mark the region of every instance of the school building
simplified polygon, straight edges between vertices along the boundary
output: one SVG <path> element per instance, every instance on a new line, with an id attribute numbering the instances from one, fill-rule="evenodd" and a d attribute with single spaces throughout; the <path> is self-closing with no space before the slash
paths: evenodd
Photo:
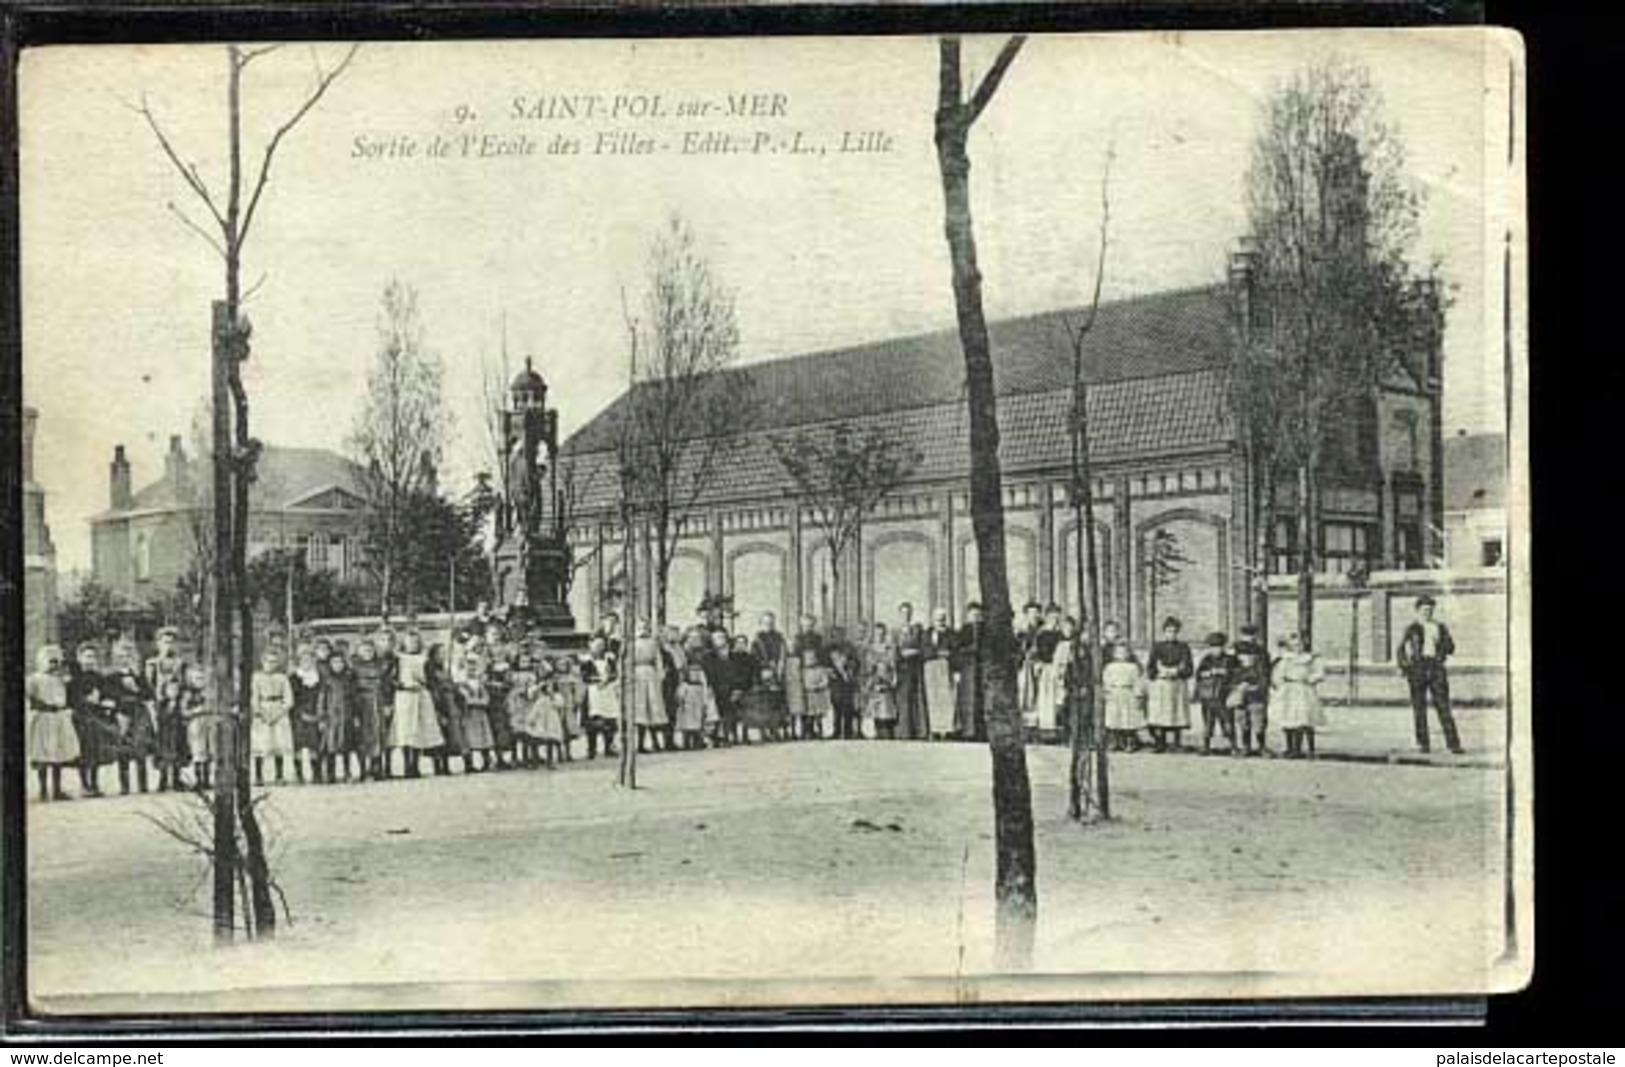
<path id="1" fill-rule="evenodd" d="M 841 567 L 846 618 L 893 620 L 899 601 L 912 601 L 918 618 L 944 607 L 957 623 L 967 601 L 978 599 L 976 552 L 968 504 L 969 457 L 963 357 L 955 330 L 749 363 L 730 373 L 749 374 L 754 401 L 729 461 L 683 521 L 670 579 L 669 616 L 685 622 L 706 592 L 730 593 L 743 623 L 770 609 L 782 619 L 832 613 L 828 548 L 770 445 L 769 435 L 881 424 L 890 427 L 924 453 L 909 483 L 883 501 Z M 1192 640 L 1211 628 L 1234 632 L 1250 611 L 1253 476 L 1241 456 L 1229 411 L 1227 368 L 1248 314 L 1252 259 L 1238 251 L 1226 284 L 1152 294 L 1101 305 L 1084 361 L 1102 611 L 1143 642 L 1164 615 L 1180 616 Z M 1434 562 L 1442 501 L 1440 450 L 1440 315 L 1424 341 L 1348 418 L 1322 486 L 1321 566 L 1336 574 L 1360 560 L 1372 571 L 1424 568 Z M 1069 502 L 1072 353 L 1062 319 L 1075 311 L 1044 313 L 990 323 L 998 397 L 1009 578 L 1015 608 L 1030 599 L 1079 610 L 1075 561 L 1078 524 Z M 622 549 L 618 524 L 617 428 L 628 404 L 624 395 L 567 441 L 564 451 L 582 490 L 572 537 L 577 558 L 595 553 L 573 584 L 570 602 L 579 626 L 591 626 L 613 600 Z M 1295 569 L 1295 492 L 1285 483 L 1278 488 L 1277 573 Z"/>

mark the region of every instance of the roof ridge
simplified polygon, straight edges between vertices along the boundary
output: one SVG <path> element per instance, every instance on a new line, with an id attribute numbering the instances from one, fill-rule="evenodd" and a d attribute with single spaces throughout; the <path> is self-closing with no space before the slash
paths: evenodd
<path id="1" fill-rule="evenodd" d="M 882 345 L 909 345 L 957 333 L 957 325 L 950 324 L 941 327 L 881 338 L 768 357 L 726 368 L 724 372 L 747 371 L 759 367 L 783 364 L 875 348 Z M 1226 287 L 1221 283 L 1209 283 L 1121 297 L 1101 302 L 1100 309 L 1117 308 L 1136 303 L 1190 296 L 1200 293 L 1223 291 Z M 988 328 L 1025 323 L 1087 309 L 1087 304 L 1069 304 L 988 319 Z"/>

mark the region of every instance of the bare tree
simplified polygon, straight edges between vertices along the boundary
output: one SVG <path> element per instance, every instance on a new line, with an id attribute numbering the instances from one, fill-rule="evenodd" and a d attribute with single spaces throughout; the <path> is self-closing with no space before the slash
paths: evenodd
<path id="1" fill-rule="evenodd" d="M 600 466 L 588 464 L 583 474 L 583 465 L 565 456 L 559 460 L 557 497 L 555 512 L 555 536 L 562 542 L 569 543 L 574 533 L 583 525 L 582 503 L 593 491 L 603 470 Z M 561 595 L 567 602 L 579 571 L 597 561 L 603 546 L 597 541 L 585 552 L 571 551 L 568 565 L 562 576 Z"/>
<path id="2" fill-rule="evenodd" d="M 1104 709 L 1098 694 L 1103 667 L 1098 634 L 1101 613 L 1099 592 L 1100 580 L 1094 518 L 1093 475 L 1089 441 L 1088 392 L 1084 364 L 1087 341 L 1097 320 L 1107 260 L 1110 217 L 1110 174 L 1115 151 L 1109 145 L 1101 180 L 1101 212 L 1097 253 L 1090 305 L 1081 318 L 1063 314 L 1061 321 L 1072 355 L 1072 408 L 1069 426 L 1071 473 L 1069 496 L 1077 531 L 1075 566 L 1079 582 L 1078 603 L 1084 617 L 1079 632 L 1080 652 L 1087 667 L 1087 688 L 1073 697 L 1069 774 L 1069 815 L 1081 820 L 1092 803 L 1102 818 L 1110 818 L 1109 760 L 1100 718 Z M 1091 772 L 1084 737 L 1087 724 L 1095 761 Z M 1085 723 L 1084 708 L 1090 712 Z"/>
<path id="3" fill-rule="evenodd" d="M 1380 98 L 1365 69 L 1339 57 L 1320 59 L 1278 87 L 1265 102 L 1247 179 L 1248 215 L 1255 250 L 1249 282 L 1252 316 L 1233 360 L 1231 393 L 1241 438 L 1263 487 L 1267 526 L 1274 527 L 1275 481 L 1284 474 L 1294 477 L 1299 627 L 1307 639 L 1312 635 L 1323 479 L 1361 468 L 1374 426 L 1377 393 L 1383 379 L 1414 353 L 1439 322 L 1434 283 L 1415 283 L 1407 258 L 1416 234 L 1420 196 L 1406 174 L 1402 144 L 1382 115 Z"/>
<path id="4" fill-rule="evenodd" d="M 960 40 L 950 37 L 941 39 L 938 104 L 935 114 L 935 140 L 944 196 L 945 234 L 950 254 L 959 333 L 965 362 L 970 454 L 970 505 L 978 555 L 979 582 L 986 608 L 986 632 L 980 652 L 992 766 L 996 859 L 996 955 L 1000 970 L 1017 971 L 1030 969 L 1038 909 L 1037 868 L 1031 798 L 1017 688 L 1012 613 L 1007 572 L 999 436 L 992 354 L 983 307 L 970 204 L 968 136 L 1025 42 L 1024 36 L 1010 37 L 968 100 L 963 95 Z"/>
<path id="5" fill-rule="evenodd" d="M 623 491 L 630 494 L 651 543 L 651 573 L 640 576 L 651 597 L 655 624 L 663 625 L 667 616 L 667 586 L 681 521 L 707 492 L 732 453 L 738 430 L 749 421 L 750 377 L 734 366 L 739 352 L 733 293 L 715 276 L 689 225 L 673 214 L 651 245 L 642 315 L 635 314 L 623 299 L 623 312 L 632 352 L 632 384 L 626 399 L 620 444 Z"/>
<path id="6" fill-rule="evenodd" d="M 817 427 L 769 439 L 778 461 L 797 488 L 799 498 L 795 505 L 808 504 L 829 554 L 831 578 L 834 584 L 835 620 L 843 626 L 848 622 L 843 613 L 841 562 L 861 531 L 863 522 L 883 500 L 907 480 L 923 458 L 922 453 L 903 440 L 895 431 L 877 425 L 861 432 L 843 421 L 831 427 Z"/>
<path id="7" fill-rule="evenodd" d="M 481 410 L 484 448 L 486 461 L 497 480 L 495 489 L 501 501 L 495 511 L 494 541 L 499 544 L 509 531 L 513 520 L 508 507 L 512 497 L 512 461 L 509 455 L 505 419 L 512 377 L 504 319 L 502 342 L 497 358 L 486 356 L 481 361 L 482 406 Z"/>
<path id="8" fill-rule="evenodd" d="M 225 275 L 225 297 L 214 306 L 211 447 L 215 524 L 213 581 L 210 593 L 211 699 L 218 714 L 217 781 L 215 796 L 213 913 L 216 942 L 232 942 L 237 924 L 233 890 L 241 863 L 246 861 L 252 908 L 243 913 L 243 927 L 250 937 L 273 935 L 277 923 L 263 841 L 248 790 L 246 734 L 240 727 L 250 703 L 253 655 L 253 607 L 240 592 L 245 583 L 248 528 L 248 495 L 260 444 L 250 435 L 248 398 L 240 370 L 249 353 L 249 330 L 242 316 L 241 261 L 278 152 L 285 138 L 304 120 L 353 60 L 360 45 L 352 45 L 334 67 L 325 67 L 317 50 L 311 48 L 312 84 L 300 103 L 265 142 L 253 175 L 245 170 L 242 137 L 242 81 L 250 64 L 281 49 L 277 44 L 250 47 L 227 45 L 228 172 L 223 202 L 211 190 L 196 162 L 185 159 L 145 99 L 134 109 L 142 116 L 163 152 L 209 217 L 209 224 L 199 223 L 171 200 L 166 207 L 221 256 Z M 246 857 L 237 848 L 239 830 L 246 847 Z"/>
<path id="9" fill-rule="evenodd" d="M 393 278 L 384 289 L 378 324 L 379 346 L 369 378 L 366 400 L 352 430 L 350 446 L 362 471 L 367 497 L 368 565 L 378 581 L 381 614 L 387 616 L 402 599 L 400 583 L 403 547 L 409 535 L 407 524 L 413 502 L 420 494 L 433 492 L 443 446 L 442 363 L 425 345 L 415 289 Z"/>

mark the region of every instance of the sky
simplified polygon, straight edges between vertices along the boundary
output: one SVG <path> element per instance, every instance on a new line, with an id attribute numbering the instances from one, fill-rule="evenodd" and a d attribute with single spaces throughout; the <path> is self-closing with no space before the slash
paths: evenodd
<path id="1" fill-rule="evenodd" d="M 416 288 L 427 342 L 446 365 L 447 479 L 454 484 L 487 465 L 479 396 L 485 361 L 534 359 L 568 434 L 612 401 L 627 376 L 622 294 L 636 301 L 652 235 L 674 211 L 689 221 L 718 276 L 735 291 L 744 362 L 953 326 L 954 318 L 931 122 L 937 86 L 936 42 L 912 37 L 736 40 L 368 43 L 318 106 L 281 143 L 243 258 L 254 351 L 246 370 L 254 434 L 270 444 L 345 450 L 376 349 L 380 295 L 394 277 Z M 1029 40 L 970 139 L 972 204 L 990 318 L 1084 303 L 1092 285 L 1100 228 L 1100 181 L 1109 147 L 1113 155 L 1105 299 L 1218 282 L 1246 218 L 1242 193 L 1249 144 L 1267 93 L 1312 58 L 1335 52 L 1367 66 L 1406 148 L 1410 173 L 1425 197 L 1416 260 L 1439 260 L 1455 298 L 1446 325 L 1446 432 L 1504 427 L 1498 245 L 1508 191 L 1506 115 L 1511 45 L 1480 30 L 1435 30 L 1041 36 Z M 63 570 L 89 566 L 89 518 L 107 506 L 107 467 L 116 443 L 127 446 L 137 488 L 159 476 L 170 434 L 187 435 L 209 391 L 209 307 L 224 285 L 219 256 L 174 213 L 208 219 L 134 108 L 144 100 L 217 198 L 226 184 L 225 53 L 221 46 L 99 46 L 26 51 L 20 69 L 24 401 L 40 410 L 35 463 Z M 244 74 L 246 166 L 345 47 L 292 45 L 255 60 Z M 707 134 L 791 151 L 684 154 Z M 965 41 L 967 80 L 987 69 L 999 39 Z M 554 136 L 577 139 L 578 155 L 549 154 Z"/>

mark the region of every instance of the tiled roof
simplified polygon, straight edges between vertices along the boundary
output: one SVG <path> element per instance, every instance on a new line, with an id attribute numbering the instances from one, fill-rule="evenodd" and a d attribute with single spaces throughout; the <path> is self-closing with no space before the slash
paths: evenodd
<path id="1" fill-rule="evenodd" d="M 1506 460 L 1506 438 L 1500 434 L 1471 434 L 1452 437 L 1444 439 L 1444 482 L 1446 511 L 1464 511 L 1487 508 L 1502 508 L 1505 502 Z"/>
<path id="2" fill-rule="evenodd" d="M 359 496 L 363 494 L 360 467 L 332 450 L 265 446 L 256 469 L 256 480 L 250 489 L 250 507 L 255 510 L 280 510 L 324 488 L 335 486 Z M 189 502 L 169 478 L 163 477 L 145 486 L 134 494 L 131 511 L 165 510 L 186 506 Z M 195 457 L 189 457 L 188 478 L 210 478 L 209 468 Z M 116 518 L 121 512 L 106 510 L 95 519 Z"/>
<path id="3" fill-rule="evenodd" d="M 1089 388 L 1091 458 L 1105 463 L 1132 457 L 1222 447 L 1228 440 L 1222 371 L 1204 371 L 1110 381 Z M 1002 469 L 1013 475 L 1065 465 L 1070 454 L 1067 421 L 1071 400 L 1069 389 L 1007 395 L 999 401 Z M 921 482 L 965 478 L 969 471 L 968 424 L 964 402 L 950 402 L 846 419 L 853 426 L 884 425 L 923 454 L 913 477 Z M 728 460 L 714 476 L 706 496 L 712 499 L 770 499 L 787 493 L 791 486 L 763 430 L 743 435 L 730 446 Z M 617 490 L 615 453 L 596 451 L 575 456 L 580 506 L 587 511 L 614 505 Z"/>
<path id="4" fill-rule="evenodd" d="M 963 401 L 964 362 L 956 330 L 747 364 L 727 373 L 748 375 L 755 404 L 755 425 L 773 428 L 866 417 Z M 1095 384 L 1181 375 L 1225 366 L 1230 346 L 1230 325 L 1223 287 L 1203 287 L 1138 297 L 1102 305 L 1086 350 L 1085 379 Z M 1000 397 L 1068 389 L 1072 380 L 1071 353 L 1065 322 L 1080 320 L 1080 311 L 1069 308 L 990 323 L 996 389 Z M 567 441 L 565 452 L 590 452 L 613 448 L 625 401 L 624 394 Z M 1145 417 L 1160 419 L 1168 413 L 1157 412 Z"/>

